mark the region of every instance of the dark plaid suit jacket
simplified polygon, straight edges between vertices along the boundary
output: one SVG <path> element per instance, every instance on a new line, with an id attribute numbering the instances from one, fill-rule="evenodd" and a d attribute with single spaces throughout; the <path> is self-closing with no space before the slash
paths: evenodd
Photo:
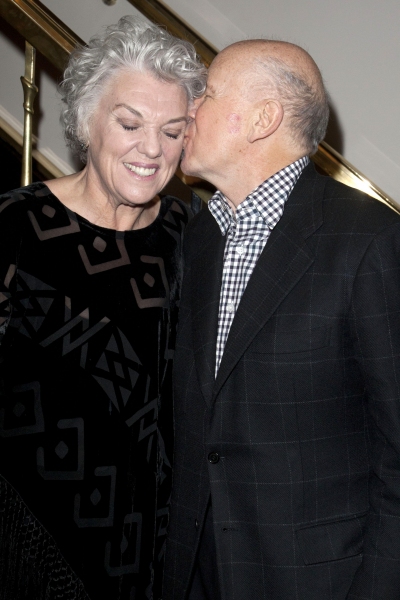
<path id="1" fill-rule="evenodd" d="M 317 173 L 310 164 L 299 179 L 250 279 L 234 319 L 216 381 L 214 377 L 216 335 L 224 240 L 213 218 L 206 209 L 189 225 L 179 333 L 175 364 L 175 475 L 166 563 L 164 600 L 183 600 L 190 578 L 207 502 L 211 493 L 222 600 L 400 600 L 400 218 L 394 211 L 360 193 Z"/>

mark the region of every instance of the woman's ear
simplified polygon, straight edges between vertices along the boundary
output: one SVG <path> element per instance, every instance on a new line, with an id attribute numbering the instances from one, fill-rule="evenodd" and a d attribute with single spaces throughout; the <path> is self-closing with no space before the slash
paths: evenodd
<path id="1" fill-rule="evenodd" d="M 254 108 L 254 117 L 251 124 L 248 136 L 248 142 L 252 143 L 258 140 L 267 138 L 277 130 L 283 120 L 284 112 L 282 104 L 276 100 L 264 100 L 256 104 L 258 105 Z"/>

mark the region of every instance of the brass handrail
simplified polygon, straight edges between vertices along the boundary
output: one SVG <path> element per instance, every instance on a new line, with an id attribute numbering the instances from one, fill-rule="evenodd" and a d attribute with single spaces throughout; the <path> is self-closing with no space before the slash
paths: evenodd
<path id="1" fill-rule="evenodd" d="M 78 45 L 84 45 L 84 41 L 77 36 L 38 0 L 0 0 L 0 15 L 57 68 L 62 71 L 72 50 Z M 359 189 L 397 210 L 395 202 L 377 186 L 325 142 L 321 142 L 317 152 L 311 159 L 325 172 L 337 180 Z M 170 32 L 178 37 L 188 40 L 195 44 L 196 50 L 206 65 L 209 65 L 218 51 L 207 43 L 201 36 L 158 0 L 127 0 L 138 10 L 151 21 L 167 27 Z"/>
<path id="2" fill-rule="evenodd" d="M 188 25 L 183 22 L 175 13 L 156 0 L 128 0 L 135 8 L 151 21 L 159 25 L 164 25 L 171 34 L 181 39 L 184 39 L 193 43 L 199 56 L 200 56 L 204 64 L 208 67 L 217 54 L 217 49 L 209 44 Z"/>
<path id="3" fill-rule="evenodd" d="M 323 141 L 320 145 L 317 152 L 312 159 L 322 170 L 335 179 L 360 190 L 398 210 L 394 201 L 377 186 L 373 183 L 327 143 Z M 198 33 L 185 23 L 172 11 L 168 9 L 158 0 L 127 0 L 150 20 L 158 24 L 166 26 L 170 32 L 178 37 L 189 40 L 195 45 L 197 52 L 207 66 L 211 63 L 218 51 L 205 42 Z"/>
<path id="4" fill-rule="evenodd" d="M 43 55 L 59 70 L 63 71 L 68 60 L 69 55 L 76 46 L 85 44 L 86 43 L 73 32 L 38 0 L 0 0 L 0 15 L 38 51 Z"/>
<path id="5" fill-rule="evenodd" d="M 22 164 L 21 185 L 24 186 L 32 182 L 32 127 L 34 110 L 33 105 L 38 89 L 35 83 L 35 68 L 36 50 L 27 40 L 25 43 L 25 74 L 21 79 L 24 92 L 24 134 L 23 143 Z"/>

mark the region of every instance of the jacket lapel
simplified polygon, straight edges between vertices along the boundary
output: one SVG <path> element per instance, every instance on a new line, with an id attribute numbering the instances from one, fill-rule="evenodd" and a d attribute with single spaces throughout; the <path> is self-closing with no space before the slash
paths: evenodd
<path id="1" fill-rule="evenodd" d="M 227 378 L 253 339 L 314 261 L 312 246 L 307 244 L 306 239 L 322 225 L 322 198 L 325 181 L 315 173 L 314 168 L 309 166 L 304 171 L 287 202 L 283 216 L 273 231 L 257 263 L 243 295 L 231 327 L 213 391 L 213 398 L 215 398 Z"/>
<path id="2" fill-rule="evenodd" d="M 192 262 L 191 277 L 191 298 L 193 321 L 193 343 L 197 373 L 203 395 L 206 402 L 210 405 L 215 381 L 215 363 L 219 305 L 219 298 L 221 285 L 224 249 L 226 238 L 222 236 L 219 228 L 213 217 L 208 213 L 205 226 L 201 227 L 201 237 L 196 241 L 202 249 Z"/>

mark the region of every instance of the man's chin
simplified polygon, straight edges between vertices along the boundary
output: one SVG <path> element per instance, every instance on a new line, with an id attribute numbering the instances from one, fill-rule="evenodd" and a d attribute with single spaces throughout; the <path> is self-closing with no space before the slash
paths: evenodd
<path id="1" fill-rule="evenodd" d="M 183 157 L 180 164 L 180 167 L 182 171 L 185 175 L 192 176 L 198 176 L 198 174 L 195 169 L 194 165 L 194 161 L 193 160 L 192 161 L 190 156 L 183 154 Z"/>

